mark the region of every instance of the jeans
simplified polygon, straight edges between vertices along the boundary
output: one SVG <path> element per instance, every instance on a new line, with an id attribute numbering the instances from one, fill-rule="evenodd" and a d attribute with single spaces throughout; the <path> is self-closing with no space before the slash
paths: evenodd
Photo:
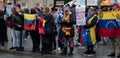
<path id="1" fill-rule="evenodd" d="M 15 35 L 15 31 L 12 27 L 11 30 L 9 31 L 11 31 L 12 43 L 13 46 L 11 47 L 15 47 L 16 46 L 15 41 L 16 43 Z"/>
<path id="2" fill-rule="evenodd" d="M 26 33 L 25 35 L 26 31 L 24 30 L 15 30 L 15 36 L 16 42 L 15 40 L 16 46 L 17 47 L 24 47 L 25 44 L 25 40 L 26 36 L 25 38 Z"/>

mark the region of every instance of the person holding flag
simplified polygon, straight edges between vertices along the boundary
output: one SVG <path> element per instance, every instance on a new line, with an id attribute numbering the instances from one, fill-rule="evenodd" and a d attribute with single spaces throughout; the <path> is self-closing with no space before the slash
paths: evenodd
<path id="1" fill-rule="evenodd" d="M 88 17 L 86 19 L 86 25 L 83 26 L 84 29 L 82 31 L 82 35 L 80 40 L 81 42 L 84 46 L 87 46 L 87 51 L 84 52 L 85 55 L 90 55 L 95 54 L 94 47 L 94 46 L 96 43 L 97 42 L 96 37 L 96 31 L 95 30 L 98 19 L 97 14 L 97 10 L 95 8 L 91 7 L 90 8 L 88 11 Z"/>
<path id="2" fill-rule="evenodd" d="M 111 56 L 109 57 L 114 56 L 115 56 L 115 52 L 116 47 L 117 47 L 118 48 L 117 55 L 118 53 L 117 57 L 120 57 L 120 37 L 116 38 L 118 37 L 115 37 L 111 36 L 110 38 L 109 36 L 110 42 L 110 54 L 106 56 Z M 118 3 L 114 3 L 112 6 L 112 11 L 119 11 L 120 9 L 120 7 Z M 116 46 L 115 48 L 115 45 L 118 45 Z M 117 22 L 117 19 L 116 20 Z M 119 23 L 119 22 L 118 21 L 118 23 Z M 116 43 L 116 44 L 115 44 L 115 43 Z"/>

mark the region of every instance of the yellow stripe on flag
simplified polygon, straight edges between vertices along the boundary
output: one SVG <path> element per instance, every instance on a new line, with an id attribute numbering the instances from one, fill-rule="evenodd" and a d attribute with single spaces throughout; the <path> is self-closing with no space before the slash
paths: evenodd
<path id="1" fill-rule="evenodd" d="M 90 35 L 92 42 L 93 45 L 96 44 L 97 40 L 96 39 L 95 27 L 92 27 L 88 30 L 90 31 Z M 91 23 L 93 19 L 96 15 L 94 15 L 88 22 L 89 25 Z"/>
<path id="2" fill-rule="evenodd" d="M 115 19 L 115 17 L 113 13 L 111 12 L 102 12 L 103 15 L 102 20 L 110 20 Z"/>
<path id="3" fill-rule="evenodd" d="M 46 20 L 43 20 L 42 26 L 45 26 Z"/>
<path id="4" fill-rule="evenodd" d="M 93 27 L 88 30 L 90 30 L 90 34 L 92 42 L 92 44 L 96 44 L 97 40 L 96 42 L 96 38 L 95 27 Z"/>
<path id="5" fill-rule="evenodd" d="M 36 15 L 34 14 L 24 14 L 24 19 L 29 20 L 35 20 L 36 19 Z"/>
<path id="6" fill-rule="evenodd" d="M 120 22 L 120 11 L 116 11 L 112 12 L 115 17 L 116 20 Z M 119 18 L 118 19 L 118 17 L 119 17 Z"/>

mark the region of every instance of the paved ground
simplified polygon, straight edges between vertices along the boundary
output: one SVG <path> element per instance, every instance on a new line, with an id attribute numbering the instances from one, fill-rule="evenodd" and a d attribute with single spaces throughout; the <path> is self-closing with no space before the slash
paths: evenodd
<path id="1" fill-rule="evenodd" d="M 32 49 L 32 42 L 30 37 L 29 35 L 26 41 L 25 48 L 25 52 L 10 51 L 9 50 L 9 49 L 12 45 L 12 40 L 10 36 L 11 35 L 10 32 L 9 32 L 8 32 L 8 36 L 9 40 L 5 47 L 0 49 L 2 49 L 0 52 L 0 58 L 117 58 L 115 57 L 108 57 L 105 55 L 109 54 L 108 49 L 109 51 L 108 45 L 104 46 L 106 45 L 97 45 L 95 49 L 97 52 L 94 56 L 91 56 L 87 57 L 89 56 L 84 56 L 83 53 L 85 50 L 85 48 L 80 46 L 76 47 L 75 47 L 74 51 L 74 55 L 72 56 L 64 56 L 60 55 L 60 51 L 58 50 L 52 54 L 50 55 L 42 55 L 39 53 L 34 53 L 30 52 Z M 8 29 L 8 31 L 9 31 L 11 30 Z"/>
<path id="2" fill-rule="evenodd" d="M 97 47 L 96 51 L 97 49 L 97 53 L 93 56 L 87 56 L 83 55 L 83 53 L 85 50 L 85 48 L 81 47 L 75 47 L 74 54 L 73 56 L 63 56 L 59 54 L 59 51 L 55 52 L 57 53 L 54 52 L 54 54 L 48 55 L 42 55 L 39 53 L 34 53 L 27 51 L 23 52 L 11 51 L 5 51 L 1 50 L 0 54 L 0 58 L 117 58 L 115 57 L 108 57 L 105 55 L 109 54 L 108 51 L 108 47 L 106 46 L 101 46 Z"/>

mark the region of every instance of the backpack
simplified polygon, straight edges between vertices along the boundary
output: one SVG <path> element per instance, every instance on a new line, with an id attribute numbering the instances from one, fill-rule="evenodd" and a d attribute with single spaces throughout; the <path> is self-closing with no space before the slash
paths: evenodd
<path id="1" fill-rule="evenodd" d="M 44 25 L 45 30 L 45 34 L 50 35 L 54 33 L 54 20 L 52 15 L 46 15 L 45 18 L 44 18 L 46 22 L 45 23 L 45 27 Z"/>
<path id="2" fill-rule="evenodd" d="M 44 35 L 45 33 L 44 29 L 44 25 L 43 25 L 45 20 L 41 17 L 39 17 L 38 23 L 38 27 L 39 33 L 40 35 Z"/>

